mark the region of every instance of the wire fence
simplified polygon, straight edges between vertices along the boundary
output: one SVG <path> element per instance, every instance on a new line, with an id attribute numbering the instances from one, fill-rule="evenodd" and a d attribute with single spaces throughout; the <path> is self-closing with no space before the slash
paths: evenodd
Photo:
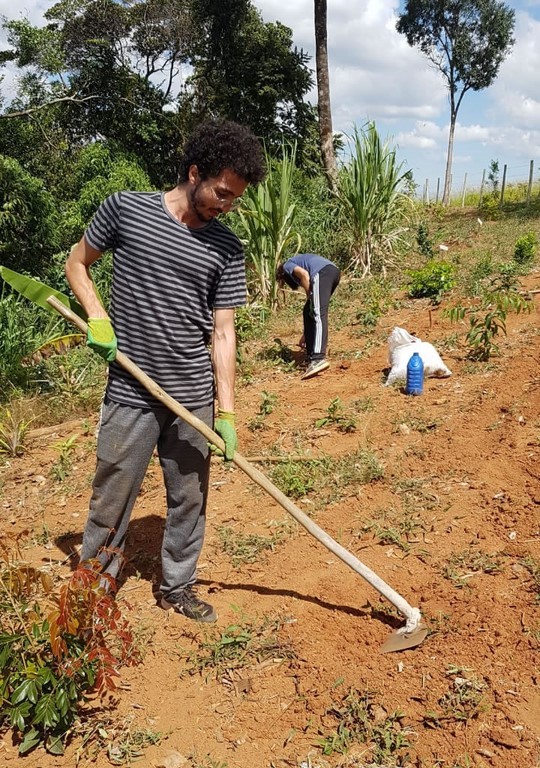
<path id="1" fill-rule="evenodd" d="M 470 175 L 466 172 L 462 180 L 458 180 L 452 176 L 450 182 L 450 206 L 476 206 L 481 207 L 484 200 L 489 195 L 490 199 L 498 202 L 499 207 L 503 206 L 505 201 L 529 203 L 533 197 L 540 194 L 540 184 L 534 181 L 534 159 L 527 164 L 512 166 L 504 165 L 500 175 L 498 164 L 492 166 L 489 171 L 485 169 L 480 173 Z M 442 202 L 444 186 L 444 178 L 439 177 L 435 184 L 430 185 L 430 180 L 426 179 L 422 189 L 421 198 L 424 204 L 436 204 Z"/>

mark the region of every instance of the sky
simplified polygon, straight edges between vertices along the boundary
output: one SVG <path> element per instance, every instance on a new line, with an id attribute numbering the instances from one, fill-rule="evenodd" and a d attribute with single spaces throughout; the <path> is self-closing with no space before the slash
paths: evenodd
<path id="1" fill-rule="evenodd" d="M 395 30 L 400 5 L 396 0 L 328 0 L 328 44 L 331 99 L 334 130 L 349 136 L 368 121 L 374 121 L 381 136 L 393 144 L 404 170 L 411 170 L 421 191 L 428 180 L 429 198 L 434 199 L 439 178 L 442 190 L 446 160 L 449 123 L 449 103 L 444 81 L 419 51 L 408 46 L 405 37 Z M 498 160 L 501 172 L 507 164 L 507 178 L 510 183 L 528 179 L 530 161 L 534 160 L 535 180 L 540 176 L 540 0 L 506 0 L 516 13 L 515 44 L 492 86 L 484 91 L 466 93 L 459 112 L 455 138 L 453 168 L 453 193 L 459 193 L 467 176 L 467 187 L 480 187 L 483 171 L 488 172 L 492 160 Z M 313 0 L 252 0 L 266 22 L 279 21 L 292 29 L 294 44 L 311 56 L 310 67 L 315 68 Z M 15 11 L 12 0 L 0 0 L 0 14 L 12 18 L 26 16 L 34 23 L 41 24 L 43 11 L 52 5 L 52 0 L 22 0 Z M 308 98 L 316 103 L 315 89 Z M 0 30 L 0 46 L 6 42 Z"/>

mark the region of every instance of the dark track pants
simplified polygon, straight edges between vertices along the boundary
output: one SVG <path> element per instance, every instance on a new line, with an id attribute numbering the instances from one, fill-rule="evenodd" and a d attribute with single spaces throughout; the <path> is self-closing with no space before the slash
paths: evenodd
<path id="1" fill-rule="evenodd" d="M 309 297 L 303 309 L 304 333 L 308 361 L 325 359 L 328 339 L 328 312 L 330 299 L 340 281 L 340 271 L 335 265 L 331 264 L 325 267 L 312 278 Z"/>
<path id="2" fill-rule="evenodd" d="M 209 447 L 206 439 L 196 430 L 165 408 L 143 409 L 107 401 L 103 403 L 97 446 L 97 464 L 88 518 L 83 536 L 81 560 L 99 557 L 105 571 L 114 577 L 118 576 L 123 560 L 122 553 L 124 549 L 129 520 L 150 460 L 156 445 L 165 483 L 168 509 L 162 546 L 162 595 L 168 599 L 196 580 L 196 567 L 203 544 L 210 461 Z M 210 426 L 213 422 L 213 406 L 193 409 L 193 414 Z"/>

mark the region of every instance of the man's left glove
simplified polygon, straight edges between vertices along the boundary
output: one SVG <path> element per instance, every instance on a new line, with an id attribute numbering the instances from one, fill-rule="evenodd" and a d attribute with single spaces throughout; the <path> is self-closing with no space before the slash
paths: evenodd
<path id="1" fill-rule="evenodd" d="M 109 363 L 115 360 L 117 349 L 117 339 L 110 321 L 108 318 L 88 318 L 87 345 L 95 351 L 104 359 Z"/>
<path id="2" fill-rule="evenodd" d="M 218 409 L 218 415 L 214 425 L 215 432 L 223 439 L 225 446 L 224 456 L 225 460 L 232 460 L 235 452 L 238 446 L 238 440 L 235 428 L 235 413 Z"/>

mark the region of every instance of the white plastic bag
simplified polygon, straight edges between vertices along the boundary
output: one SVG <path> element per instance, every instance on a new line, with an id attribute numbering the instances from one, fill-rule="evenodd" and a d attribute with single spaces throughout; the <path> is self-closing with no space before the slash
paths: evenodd
<path id="1" fill-rule="evenodd" d="M 418 352 L 424 364 L 424 376 L 429 377 L 447 377 L 451 375 L 451 371 L 443 362 L 440 356 L 432 344 L 422 341 L 401 327 L 395 327 L 388 338 L 390 371 L 385 385 L 389 385 L 398 380 L 406 381 L 407 364 L 413 352 Z"/>

